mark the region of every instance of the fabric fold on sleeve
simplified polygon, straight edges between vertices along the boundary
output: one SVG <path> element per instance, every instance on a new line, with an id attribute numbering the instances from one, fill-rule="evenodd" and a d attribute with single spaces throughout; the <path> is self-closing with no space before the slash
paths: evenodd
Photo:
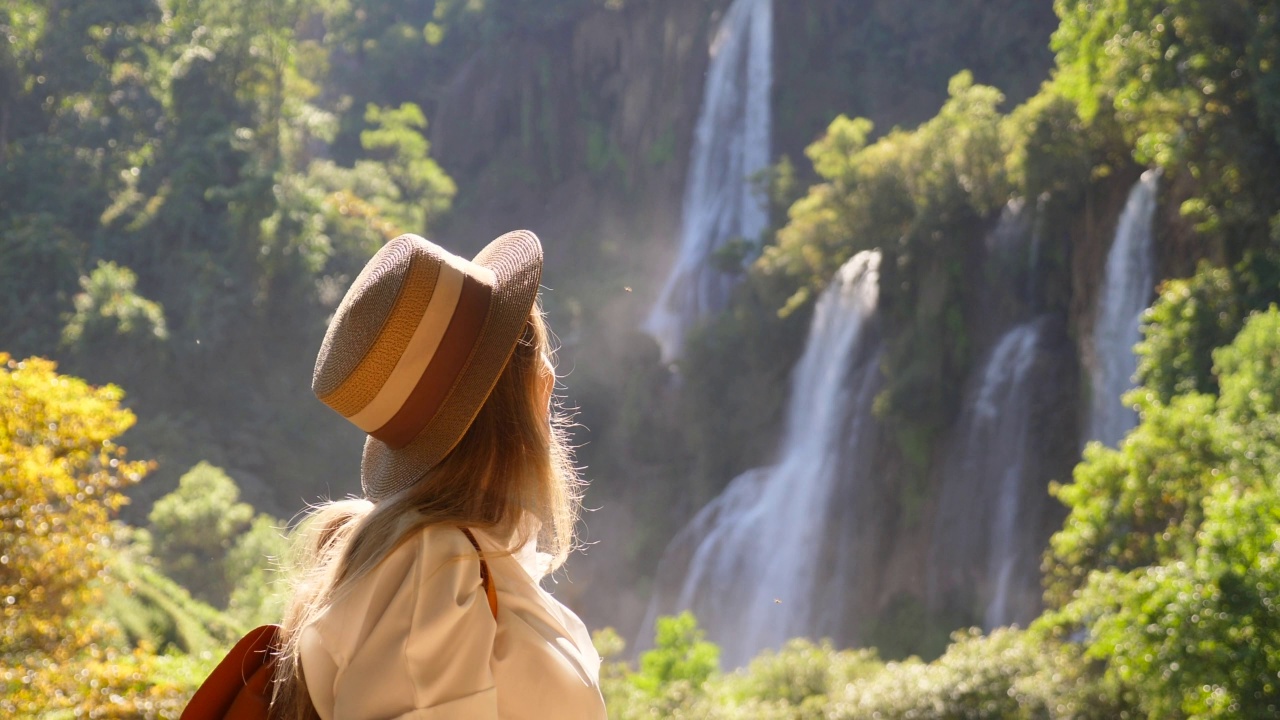
<path id="1" fill-rule="evenodd" d="M 480 577 L 478 555 L 463 533 L 452 527 L 430 527 L 396 550 L 359 584 L 359 590 L 336 603 L 315 625 L 325 646 L 331 646 L 330 636 L 343 639 L 332 655 L 338 663 L 332 686 L 333 713 L 327 720 L 360 720 L 386 718 L 497 720 L 497 702 L 491 660 L 496 627 Z M 304 655 L 304 670 L 310 678 L 311 658 Z"/>
<path id="2" fill-rule="evenodd" d="M 334 683 L 338 668 L 332 656 L 324 646 L 322 638 L 317 628 L 313 625 L 303 629 L 299 639 L 300 653 L 303 658 L 303 668 L 306 687 L 311 700 L 322 720 L 332 720 L 331 714 L 334 698 Z"/>

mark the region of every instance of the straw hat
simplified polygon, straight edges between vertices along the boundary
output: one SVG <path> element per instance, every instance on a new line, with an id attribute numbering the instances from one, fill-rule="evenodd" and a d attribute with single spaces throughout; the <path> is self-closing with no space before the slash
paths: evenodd
<path id="1" fill-rule="evenodd" d="M 346 293 L 326 333 L 314 368 L 312 388 L 319 399 L 367 433 L 360 480 L 366 497 L 375 501 L 410 486 L 446 456 L 463 436 L 493 388 L 522 333 L 538 292 L 543 254 L 535 234 L 521 230 L 501 235 L 469 262 L 416 235 L 405 234 L 389 242 L 374 255 Z"/>

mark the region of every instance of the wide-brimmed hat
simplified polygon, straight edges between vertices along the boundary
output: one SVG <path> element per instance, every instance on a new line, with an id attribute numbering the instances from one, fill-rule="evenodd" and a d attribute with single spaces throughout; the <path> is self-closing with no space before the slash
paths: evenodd
<path id="1" fill-rule="evenodd" d="M 356 278 L 338 308 L 324 338 L 313 373 L 312 389 L 319 399 L 368 434 L 361 465 L 361 483 L 366 498 L 375 501 L 410 486 L 448 455 L 465 433 L 495 385 L 523 331 L 536 298 L 543 261 L 542 247 L 534 233 L 521 230 L 501 235 L 469 262 L 414 234 L 401 235 L 379 250 Z"/>

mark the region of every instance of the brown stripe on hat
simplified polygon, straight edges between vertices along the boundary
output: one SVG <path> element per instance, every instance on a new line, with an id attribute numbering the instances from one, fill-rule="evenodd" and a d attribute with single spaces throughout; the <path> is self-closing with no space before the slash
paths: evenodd
<path id="1" fill-rule="evenodd" d="M 464 276 L 461 292 L 451 320 L 427 368 L 396 414 L 384 425 L 368 434 L 394 449 L 407 445 L 433 418 L 445 401 L 474 354 L 490 308 L 491 289 L 470 276 Z"/>
<path id="2" fill-rule="evenodd" d="M 333 391 L 320 396 L 321 401 L 349 419 L 371 403 L 388 380 L 416 331 L 434 296 L 442 265 L 415 251 L 410 257 L 408 270 L 404 277 L 397 297 L 386 317 L 376 339 L 355 367 Z"/>
<path id="3" fill-rule="evenodd" d="M 465 275 L 462 270 L 449 263 L 440 263 L 436 289 L 426 310 L 419 319 L 411 339 L 392 371 L 375 397 L 362 410 L 346 419 L 367 432 L 372 432 L 387 424 L 403 406 L 407 398 L 420 381 L 437 351 L 454 316 L 462 292 Z"/>
<path id="4" fill-rule="evenodd" d="M 370 259 L 338 306 L 318 353 L 311 386 L 316 396 L 368 434 L 361 464 L 361 485 L 368 500 L 380 501 L 419 480 L 451 452 L 469 428 L 504 369 L 536 303 L 543 256 L 540 240 L 529 231 L 512 231 L 493 240 L 470 261 L 418 236 L 407 233 L 389 242 Z"/>

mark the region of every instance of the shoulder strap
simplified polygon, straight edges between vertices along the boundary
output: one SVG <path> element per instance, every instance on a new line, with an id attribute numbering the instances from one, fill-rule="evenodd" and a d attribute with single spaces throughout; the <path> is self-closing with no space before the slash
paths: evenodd
<path id="1" fill-rule="evenodd" d="M 472 545 L 479 554 L 481 579 L 486 592 L 488 603 L 495 620 L 497 620 L 498 614 L 498 603 L 496 591 L 496 586 L 488 566 L 484 558 L 484 554 L 472 532 L 468 528 L 462 527 L 460 529 L 466 536 Z"/>

